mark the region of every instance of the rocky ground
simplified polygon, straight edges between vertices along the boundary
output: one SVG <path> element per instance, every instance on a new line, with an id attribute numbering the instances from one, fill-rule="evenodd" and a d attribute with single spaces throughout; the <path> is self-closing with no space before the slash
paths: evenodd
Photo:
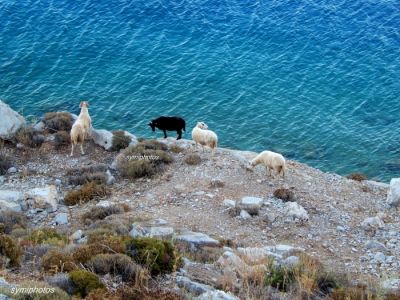
<path id="1" fill-rule="evenodd" d="M 192 142 L 187 140 L 159 139 L 162 143 L 179 146 L 183 150 L 178 153 L 171 152 L 173 163 L 167 165 L 165 172 L 151 178 L 132 180 L 122 178 L 113 163 L 118 153 L 105 150 L 92 141 L 85 146 L 86 154 L 69 156 L 70 149 L 68 145 L 56 150 L 53 145 L 53 138 L 50 133 L 40 148 L 31 149 L 24 146 L 5 143 L 2 148 L 2 152 L 13 158 L 13 165 L 4 176 L 0 176 L 0 208 L 22 211 L 28 216 L 31 228 L 54 227 L 85 243 L 81 215 L 96 205 L 106 206 L 123 203 L 130 207 L 130 211 L 117 217 L 132 221 L 131 236 L 149 236 L 188 241 L 209 246 L 226 245 L 237 250 L 231 252 L 246 254 L 250 257 L 271 256 L 283 260 L 291 257 L 290 250 L 301 250 L 322 262 L 328 270 L 345 274 L 359 281 L 374 279 L 379 283 L 392 282 L 394 287 L 399 284 L 400 262 L 400 216 L 398 208 L 387 205 L 388 184 L 365 180 L 360 182 L 348 179 L 335 174 L 325 173 L 295 161 L 289 161 L 286 177 L 267 177 L 264 167 L 259 166 L 252 170 L 247 168 L 247 163 L 256 153 L 219 148 L 213 156 L 209 150 L 195 148 Z M 68 182 L 68 169 L 104 164 L 108 169 L 108 179 L 111 190 L 110 196 L 81 205 L 67 206 L 62 202 L 66 193 L 75 187 Z M 203 292 L 201 284 L 213 284 L 207 279 L 215 271 L 211 265 L 193 267 L 193 263 L 187 261 L 186 266 L 172 282 L 178 286 Z M 290 189 L 293 197 L 289 203 L 274 197 L 274 191 L 280 188 Z M 189 165 L 184 161 L 186 156 L 193 153 L 200 155 L 202 161 L 197 165 Z M 9 280 L 18 280 L 18 276 L 5 272 L 4 276 Z M 230 259 L 229 248 L 225 248 L 225 260 Z M 197 281 L 200 286 L 188 285 L 187 281 Z M 219 264 L 224 260 L 222 255 Z"/>

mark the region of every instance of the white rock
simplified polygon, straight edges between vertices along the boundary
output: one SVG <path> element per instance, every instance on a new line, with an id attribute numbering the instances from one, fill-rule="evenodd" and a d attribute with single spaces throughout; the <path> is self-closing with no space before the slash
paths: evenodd
<path id="1" fill-rule="evenodd" d="M 225 199 L 223 202 L 223 206 L 230 208 L 234 208 L 236 206 L 236 202 L 233 200 L 229 199 Z"/>
<path id="2" fill-rule="evenodd" d="M 186 290 L 190 293 L 194 295 L 200 295 L 202 294 L 213 290 L 213 288 L 207 285 L 195 282 L 186 277 L 182 276 L 177 276 L 176 278 L 176 282 L 178 286 L 178 287 L 182 288 Z"/>
<path id="3" fill-rule="evenodd" d="M 300 260 L 299 261 L 299 257 L 295 256 L 290 256 L 286 258 L 283 262 L 284 265 L 288 267 L 294 267 L 299 264 Z"/>
<path id="4" fill-rule="evenodd" d="M 36 123 L 33 127 L 34 130 L 38 132 L 40 132 L 44 131 L 45 127 L 45 126 L 44 122 L 40 121 L 41 122 Z"/>
<path id="5" fill-rule="evenodd" d="M 230 294 L 223 291 L 217 290 L 213 290 L 215 291 L 209 291 L 202 294 L 198 297 L 194 298 L 196 300 L 239 300 L 239 298 L 235 296 Z"/>
<path id="6" fill-rule="evenodd" d="M 382 221 L 383 215 L 382 213 L 378 213 L 375 217 L 371 217 L 365 218 L 361 224 L 361 225 L 365 230 L 369 230 L 375 228 L 384 228 L 385 225 L 383 219 Z"/>
<path id="7" fill-rule="evenodd" d="M 7 172 L 10 174 L 13 174 L 17 172 L 17 168 L 14 167 L 10 167 Z"/>
<path id="8" fill-rule="evenodd" d="M 13 136 L 20 128 L 26 124 L 26 122 L 24 118 L 16 112 L 9 107 L 11 106 L 9 106 L 0 100 L 0 114 L 1 118 L 0 127 L 0 138 L 5 139 L 7 139 Z"/>
<path id="9" fill-rule="evenodd" d="M 0 211 L 4 211 L 9 210 L 17 212 L 21 212 L 22 210 L 21 205 L 19 203 L 15 202 L 11 202 L 3 200 L 0 200 Z"/>
<path id="10" fill-rule="evenodd" d="M 242 219 L 247 220 L 247 219 L 251 219 L 251 215 L 245 210 L 241 210 L 240 213 L 239 217 Z"/>
<path id="11" fill-rule="evenodd" d="M 151 227 L 147 229 L 147 228 L 145 229 L 147 233 L 146 232 L 146 236 L 157 238 L 165 238 L 172 237 L 173 233 L 174 235 L 174 229 L 171 227 L 167 227 L 158 226 L 154 227 Z"/>
<path id="12" fill-rule="evenodd" d="M 132 224 L 132 228 L 130 232 L 129 233 L 130 236 L 135 238 L 136 237 L 144 237 L 146 233 L 146 231 L 140 225 L 136 224 Z"/>
<path id="13" fill-rule="evenodd" d="M 55 220 L 56 224 L 61 225 L 63 225 L 68 224 L 69 220 L 68 222 L 68 214 L 66 213 L 58 213 L 55 218 Z"/>
<path id="14" fill-rule="evenodd" d="M 110 202 L 106 200 L 101 200 L 103 201 L 99 201 L 96 205 L 96 206 L 106 208 L 111 206 L 111 203 Z"/>
<path id="15" fill-rule="evenodd" d="M 0 176 L 0 185 L 4 184 L 5 179 L 4 176 Z"/>
<path id="16" fill-rule="evenodd" d="M 25 200 L 33 200 L 33 208 L 46 209 L 47 209 L 51 212 L 53 212 L 57 210 L 58 206 L 57 196 L 58 194 L 55 185 L 51 185 L 41 188 L 36 188 L 32 189 L 25 193 Z"/>
<path id="17" fill-rule="evenodd" d="M 247 274 L 251 272 L 251 267 L 244 262 L 240 257 L 231 251 L 225 251 L 222 256 L 220 256 L 216 263 L 218 265 L 224 269 L 226 271 L 230 271 L 241 274 Z"/>
<path id="18" fill-rule="evenodd" d="M 19 202 L 23 201 L 24 197 L 22 192 L 15 191 L 11 190 L 0 190 L 0 200 L 3 200 L 9 202 Z"/>
<path id="19" fill-rule="evenodd" d="M 308 221 L 309 219 L 309 217 L 307 211 L 300 205 L 296 202 L 286 202 L 285 205 L 286 214 L 290 217 L 296 220 L 303 221 Z"/>
<path id="20" fill-rule="evenodd" d="M 383 281 L 381 285 L 383 289 L 388 290 L 399 290 L 400 288 L 400 279 L 398 278 L 394 278 L 392 279 L 388 279 L 384 281 Z"/>
<path id="21" fill-rule="evenodd" d="M 136 146 L 138 143 L 137 137 L 136 136 L 132 134 L 127 131 L 124 131 L 124 135 L 130 137 L 131 139 L 131 141 L 128 146 L 130 147 L 132 146 Z"/>
<path id="22" fill-rule="evenodd" d="M 396 207 L 400 206 L 400 178 L 392 178 L 390 182 L 389 192 L 388 193 L 387 198 L 387 202 L 390 206 L 395 207 Z"/>
<path id="23" fill-rule="evenodd" d="M 115 178 L 108 169 L 106 173 L 107 177 L 107 185 L 111 185 L 115 183 L 116 179 Z"/>
<path id="24" fill-rule="evenodd" d="M 112 141 L 113 135 L 110 131 L 102 129 L 94 129 L 93 127 L 92 132 L 92 136 L 94 143 L 102 147 L 106 150 L 110 150 L 112 146 Z"/>
<path id="25" fill-rule="evenodd" d="M 366 242 L 368 243 L 365 244 L 365 248 L 368 249 L 378 250 L 383 251 L 387 251 L 387 250 L 385 245 L 381 243 L 376 241 L 370 241 L 372 240 Z"/>
<path id="26" fill-rule="evenodd" d="M 247 211 L 249 214 L 256 215 L 258 214 L 260 209 L 263 204 L 263 199 L 258 197 L 243 197 L 240 202 L 239 207 Z"/>
<path id="27" fill-rule="evenodd" d="M 70 237 L 71 240 L 74 241 L 80 240 L 83 236 L 83 232 L 82 230 L 78 230 L 74 232 Z"/>
<path id="28" fill-rule="evenodd" d="M 182 233 L 176 237 L 176 240 L 179 241 L 187 243 L 192 246 L 219 246 L 219 241 L 216 240 L 212 238 L 205 234 L 197 232 L 192 232 L 188 231 Z"/>
<path id="29" fill-rule="evenodd" d="M 377 252 L 374 256 L 374 260 L 377 262 L 381 263 L 381 264 L 385 263 L 386 259 L 386 256 L 381 252 Z"/>

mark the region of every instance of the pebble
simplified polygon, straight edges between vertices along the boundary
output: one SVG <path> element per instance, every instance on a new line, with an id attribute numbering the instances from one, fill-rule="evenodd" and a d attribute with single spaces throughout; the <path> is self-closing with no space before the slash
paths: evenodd
<path id="1" fill-rule="evenodd" d="M 18 170 L 14 167 L 10 167 L 7 172 L 10 174 L 16 173 L 17 171 Z"/>
<path id="2" fill-rule="evenodd" d="M 240 217 L 242 219 L 251 219 L 251 215 L 245 210 L 241 210 L 239 218 Z"/>
<path id="3" fill-rule="evenodd" d="M 58 213 L 55 218 L 54 221 L 55 219 L 56 224 L 60 225 L 64 225 L 69 223 L 68 218 L 68 214 L 66 213 Z"/>

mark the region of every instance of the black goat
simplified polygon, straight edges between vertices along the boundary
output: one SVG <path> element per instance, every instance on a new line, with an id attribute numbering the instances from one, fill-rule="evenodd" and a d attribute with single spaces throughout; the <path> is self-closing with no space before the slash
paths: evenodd
<path id="1" fill-rule="evenodd" d="M 177 140 L 181 139 L 182 135 L 182 130 L 185 131 L 185 121 L 183 118 L 177 117 L 168 117 L 162 116 L 158 118 L 151 121 L 148 125 L 152 128 L 153 132 L 154 132 L 156 127 L 164 132 L 164 138 L 168 138 L 167 137 L 166 131 L 177 131 L 178 136 Z"/>

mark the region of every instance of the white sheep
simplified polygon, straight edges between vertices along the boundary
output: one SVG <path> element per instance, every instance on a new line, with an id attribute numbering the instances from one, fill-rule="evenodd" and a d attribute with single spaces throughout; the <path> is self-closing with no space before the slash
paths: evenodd
<path id="1" fill-rule="evenodd" d="M 203 122 L 198 122 L 192 131 L 192 140 L 196 142 L 196 147 L 200 144 L 204 146 L 208 146 L 212 149 L 213 153 L 217 147 L 218 142 L 218 138 L 216 134 L 212 131 L 208 130 L 208 126 Z"/>
<path id="2" fill-rule="evenodd" d="M 84 101 L 80 103 L 80 105 L 81 111 L 78 117 L 74 123 L 72 127 L 70 132 L 72 148 L 71 151 L 71 156 L 73 156 L 74 149 L 74 145 L 76 145 L 80 142 L 81 149 L 81 153 L 84 154 L 83 145 L 85 139 L 89 136 L 91 128 L 91 119 L 89 115 L 88 110 L 89 105 L 88 102 Z"/>
<path id="3" fill-rule="evenodd" d="M 283 156 L 281 154 L 270 151 L 264 151 L 259 154 L 252 160 L 251 159 L 250 166 L 248 167 L 253 167 L 259 164 L 263 164 L 266 167 L 267 175 L 273 176 L 272 171 L 273 170 L 275 171 L 277 175 L 282 175 L 283 177 L 285 176 L 286 166 L 285 160 Z"/>

